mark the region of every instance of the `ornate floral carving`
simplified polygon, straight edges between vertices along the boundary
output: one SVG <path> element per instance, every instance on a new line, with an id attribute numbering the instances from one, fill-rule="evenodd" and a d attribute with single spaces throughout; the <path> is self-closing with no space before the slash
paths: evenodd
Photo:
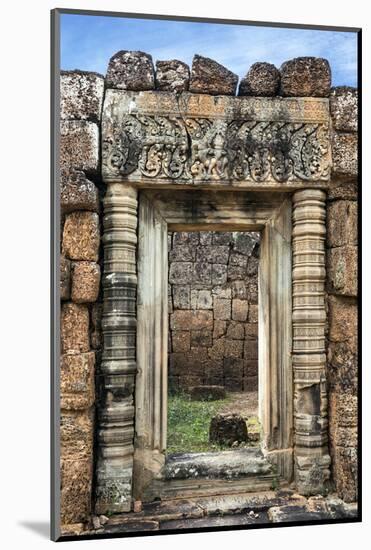
<path id="1" fill-rule="evenodd" d="M 110 132 L 106 132 L 103 142 L 103 174 L 108 177 L 152 178 L 186 181 L 209 180 L 264 182 L 271 181 L 281 183 L 294 180 L 314 181 L 328 179 L 330 166 L 329 161 L 328 126 L 324 123 L 297 123 L 278 121 L 256 121 L 215 119 L 134 114 L 125 114 L 120 123 L 116 118 Z"/>

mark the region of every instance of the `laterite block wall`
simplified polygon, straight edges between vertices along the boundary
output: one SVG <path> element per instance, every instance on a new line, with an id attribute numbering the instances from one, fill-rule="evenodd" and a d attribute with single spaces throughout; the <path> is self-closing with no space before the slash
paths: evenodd
<path id="1" fill-rule="evenodd" d="M 357 401 L 358 379 L 357 342 L 357 298 L 358 208 L 357 118 L 357 90 L 353 88 L 341 87 L 330 90 L 330 109 L 332 121 L 332 145 L 333 167 L 331 185 L 328 191 L 327 212 L 327 281 L 329 328 L 328 333 L 329 428 L 330 448 L 332 460 L 332 471 L 336 489 L 340 497 L 349 502 L 357 500 Z"/>
<path id="2" fill-rule="evenodd" d="M 170 335 L 169 346 L 169 386 L 173 391 L 186 390 L 191 386 L 208 385 L 220 385 L 231 391 L 250 391 L 257 390 L 258 384 L 258 273 L 260 238 L 258 233 L 198 232 L 176 232 L 169 235 L 169 319 Z"/>
<path id="3" fill-rule="evenodd" d="M 61 353 L 60 374 L 61 396 L 61 522 L 68 532 L 68 525 L 86 522 L 92 511 L 92 494 L 95 405 L 95 374 L 99 362 L 101 305 L 100 300 L 101 260 L 101 209 L 100 146 L 100 125 L 104 86 L 104 78 L 98 74 L 75 71 L 61 73 L 61 135 L 60 148 L 61 182 L 60 192 L 61 208 Z"/>

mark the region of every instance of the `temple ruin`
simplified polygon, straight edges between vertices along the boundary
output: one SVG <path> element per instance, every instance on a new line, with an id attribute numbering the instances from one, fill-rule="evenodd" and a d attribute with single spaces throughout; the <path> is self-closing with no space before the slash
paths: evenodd
<path id="1" fill-rule="evenodd" d="M 327 60 L 308 57 L 286 61 L 279 69 L 267 63 L 255 63 L 242 80 L 215 61 L 195 55 L 191 69 L 182 61 L 158 61 L 154 67 L 151 56 L 142 52 L 120 51 L 111 57 L 106 76 L 82 71 L 62 71 L 60 76 L 61 340 L 60 386 L 61 522 L 63 535 L 169 529 L 207 525 L 208 517 L 223 514 L 239 517 L 236 511 L 245 512 L 245 523 L 353 517 L 357 511 L 357 89 L 331 86 L 331 70 Z M 229 449 L 215 457 L 167 458 L 167 401 L 170 388 L 185 391 L 204 385 L 223 387 L 228 392 L 257 392 L 261 440 L 257 447 Z"/>

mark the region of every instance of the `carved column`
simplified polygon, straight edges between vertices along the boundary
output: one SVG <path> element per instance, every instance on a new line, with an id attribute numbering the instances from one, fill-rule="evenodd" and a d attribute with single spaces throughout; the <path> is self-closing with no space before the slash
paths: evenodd
<path id="1" fill-rule="evenodd" d="M 136 368 L 136 290 L 137 282 L 136 267 L 137 189 L 122 183 L 110 183 L 104 201 L 104 271 L 103 282 L 104 304 L 102 321 L 103 349 L 100 378 L 100 387 L 97 466 L 96 513 L 122 512 L 131 510 L 132 491 L 133 447 L 134 425 L 134 404 L 133 393 Z"/>
<path id="2" fill-rule="evenodd" d="M 325 217 L 325 194 L 322 190 L 307 189 L 295 193 L 293 197 L 293 350 L 294 396 L 295 446 L 295 474 L 298 491 L 302 494 L 314 494 L 322 492 L 329 475 L 330 458 L 328 451 L 328 435 L 326 375 L 326 357 L 325 340 L 326 318 L 324 289 L 325 281 L 325 238 L 326 234 Z"/>

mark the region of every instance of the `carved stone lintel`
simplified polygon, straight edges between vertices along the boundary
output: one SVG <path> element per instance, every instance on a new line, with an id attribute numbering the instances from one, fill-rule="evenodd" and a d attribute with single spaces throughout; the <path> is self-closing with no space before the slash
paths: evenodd
<path id="1" fill-rule="evenodd" d="M 98 440 L 99 451 L 97 467 L 96 513 L 101 514 L 131 510 L 134 421 L 134 402 L 133 395 L 136 366 L 136 290 L 137 283 L 136 266 L 137 189 L 118 183 L 111 183 L 108 187 L 104 203 L 104 271 L 103 280 L 104 304 L 102 320 L 103 350 L 100 377 L 100 386 Z"/>
<path id="2" fill-rule="evenodd" d="M 293 197 L 293 361 L 294 383 L 295 459 L 295 472 L 297 487 L 301 494 L 317 494 L 321 492 L 330 476 L 327 427 L 326 355 L 325 342 L 325 330 L 326 320 L 324 286 L 325 282 L 325 239 L 326 235 L 325 216 L 325 194 L 322 190 L 307 189 L 295 193 Z"/>
<path id="3" fill-rule="evenodd" d="M 306 99 L 209 97 L 196 94 L 183 93 L 177 98 L 174 94 L 146 92 L 139 93 L 108 90 L 105 100 L 102 123 L 102 168 L 105 181 L 124 180 L 139 184 L 145 182 L 154 185 L 172 183 L 188 185 L 209 184 L 252 187 L 303 186 L 307 181 L 318 185 L 327 181 L 330 175 L 329 133 L 328 122 L 328 100 Z"/>

